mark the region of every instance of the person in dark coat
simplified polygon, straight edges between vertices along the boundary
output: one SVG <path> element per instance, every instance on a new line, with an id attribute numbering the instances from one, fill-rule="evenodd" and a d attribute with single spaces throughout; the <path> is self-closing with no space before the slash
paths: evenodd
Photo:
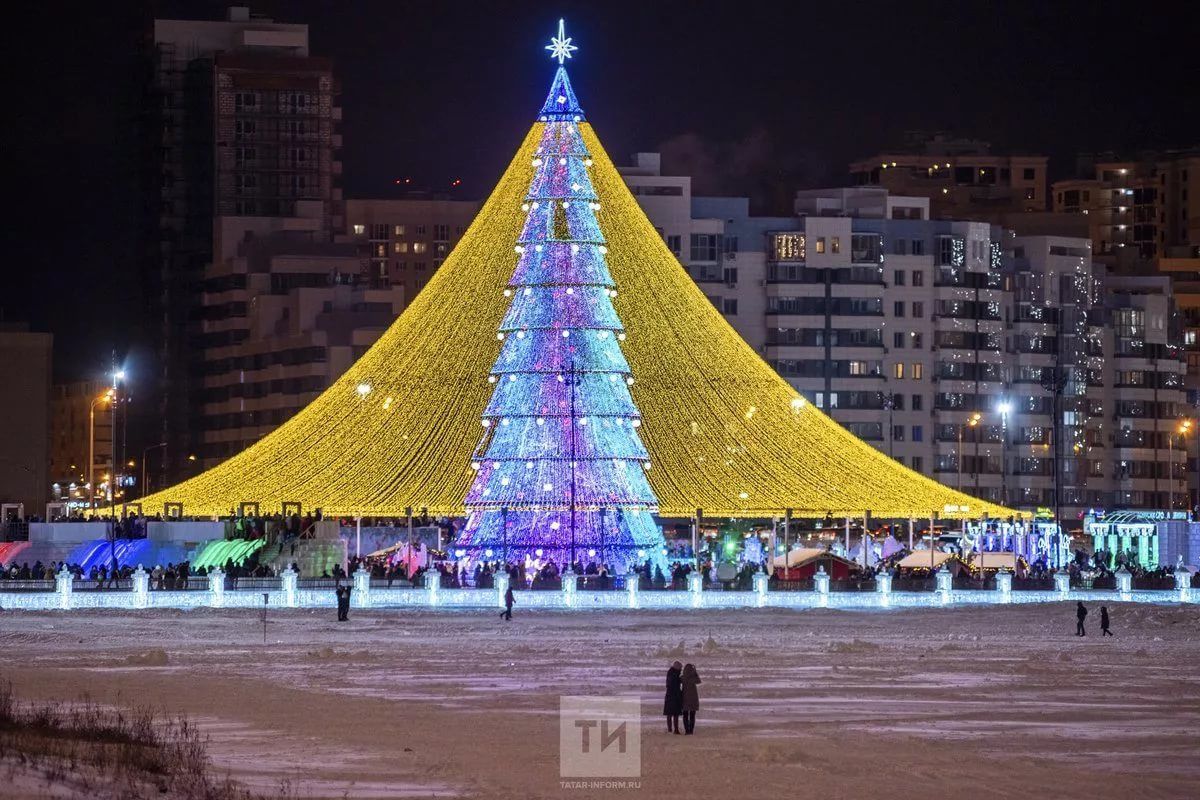
<path id="1" fill-rule="evenodd" d="M 512 616 L 512 608 L 515 602 L 515 597 L 510 583 L 506 590 L 504 597 L 505 607 L 505 611 L 501 612 L 500 616 L 511 622 Z"/>
<path id="2" fill-rule="evenodd" d="M 699 707 L 699 700 L 698 685 L 702 682 L 694 665 L 689 663 L 684 666 L 681 677 L 682 692 L 681 696 L 682 700 L 681 704 L 685 735 L 690 735 L 694 733 L 696 713 Z"/>
<path id="3" fill-rule="evenodd" d="M 1108 612 L 1106 606 L 1102 606 L 1100 610 L 1100 621 L 1102 632 L 1102 636 L 1113 636 L 1110 630 L 1110 621 Z"/>
<path id="4" fill-rule="evenodd" d="M 1086 636 L 1086 632 L 1084 626 L 1084 621 L 1088 613 L 1086 608 L 1080 600 L 1077 605 L 1077 636 Z"/>
<path id="5" fill-rule="evenodd" d="M 350 606 L 351 586 L 338 586 L 335 590 L 337 598 L 338 617 L 338 621 L 348 621 L 348 613 Z"/>
<path id="6" fill-rule="evenodd" d="M 680 734 L 679 722 L 683 709 L 683 690 L 681 681 L 682 663 L 676 660 L 668 671 L 666 678 L 664 706 L 664 714 L 667 719 L 667 729 L 669 733 Z"/>

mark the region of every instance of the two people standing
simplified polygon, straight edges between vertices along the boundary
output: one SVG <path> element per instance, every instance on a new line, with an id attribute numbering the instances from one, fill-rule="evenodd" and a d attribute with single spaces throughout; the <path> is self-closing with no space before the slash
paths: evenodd
<path id="1" fill-rule="evenodd" d="M 684 665 L 676 660 L 667 672 L 663 714 L 667 717 L 667 729 L 669 733 L 690 735 L 694 733 L 696 713 L 699 707 L 699 697 L 698 686 L 701 680 L 694 665 L 690 663 Z M 684 731 L 680 731 L 680 717 L 683 718 Z"/>

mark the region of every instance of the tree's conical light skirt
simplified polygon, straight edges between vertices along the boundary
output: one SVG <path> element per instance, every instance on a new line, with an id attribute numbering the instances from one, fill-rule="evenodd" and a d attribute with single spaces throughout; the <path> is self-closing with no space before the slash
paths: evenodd
<path id="1" fill-rule="evenodd" d="M 621 346 L 635 380 L 631 392 L 644 421 L 639 431 L 651 459 L 649 479 L 663 517 L 690 517 L 700 508 L 705 515 L 738 517 L 820 516 L 902 518 L 1008 516 L 1017 512 L 964 495 L 909 470 L 848 432 L 798 395 L 736 333 L 688 276 L 638 206 L 588 123 L 579 124 L 593 159 L 592 178 L 601 207 L 596 217 L 606 239 L 608 265 L 619 293 L 613 302 L 627 335 Z M 245 502 L 257 502 L 264 513 L 291 501 L 333 515 L 400 516 L 407 514 L 461 515 L 472 478 L 471 458 L 482 432 L 480 419 L 496 387 L 486 380 L 501 348 L 496 335 L 511 301 L 502 294 L 517 264 L 514 249 L 526 217 L 521 206 L 533 175 L 532 159 L 544 122 L 534 125 L 463 239 L 404 313 L 340 379 L 284 425 L 241 453 L 199 475 L 141 500 L 143 513 L 161 513 L 165 503 L 182 503 L 184 515 L 226 515 Z"/>

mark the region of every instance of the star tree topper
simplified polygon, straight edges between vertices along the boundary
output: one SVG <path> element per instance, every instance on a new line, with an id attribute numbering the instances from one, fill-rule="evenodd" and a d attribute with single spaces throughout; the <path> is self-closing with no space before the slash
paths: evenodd
<path id="1" fill-rule="evenodd" d="M 558 35 L 551 38 L 551 44 L 546 46 L 544 49 L 551 51 L 551 59 L 557 59 L 561 66 L 568 59 L 572 58 L 572 52 L 579 48 L 571 44 L 573 38 L 565 37 L 565 31 L 564 20 L 560 18 L 558 28 Z"/>

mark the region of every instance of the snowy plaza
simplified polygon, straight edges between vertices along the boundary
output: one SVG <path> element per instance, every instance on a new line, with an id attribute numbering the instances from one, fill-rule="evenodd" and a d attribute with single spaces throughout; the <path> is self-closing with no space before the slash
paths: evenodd
<path id="1" fill-rule="evenodd" d="M 1108 603 L 1116 636 L 1074 638 L 1074 602 L 868 611 L 753 609 L 686 612 L 621 609 L 567 612 L 525 608 L 519 603 L 510 624 L 483 610 L 355 609 L 348 623 L 335 623 L 330 591 L 327 609 L 270 610 L 265 627 L 255 610 L 74 611 L 0 616 L 1 673 L 20 697 L 35 700 L 90 698 L 124 707 L 149 705 L 199 721 L 215 768 L 260 791 L 273 792 L 286 779 L 300 797 L 429 797 L 508 798 L 645 796 L 891 798 L 1006 797 L 1041 791 L 1068 798 L 1192 797 L 1200 775 L 1200 616 L 1193 605 Z M 640 789 L 587 791 L 561 788 L 557 716 L 561 695 L 640 695 L 643 721 Z M 694 662 L 703 678 L 696 737 L 668 737 L 662 722 L 662 676 L 672 659 Z M 8 786 L 34 795 L 19 773 Z"/>

